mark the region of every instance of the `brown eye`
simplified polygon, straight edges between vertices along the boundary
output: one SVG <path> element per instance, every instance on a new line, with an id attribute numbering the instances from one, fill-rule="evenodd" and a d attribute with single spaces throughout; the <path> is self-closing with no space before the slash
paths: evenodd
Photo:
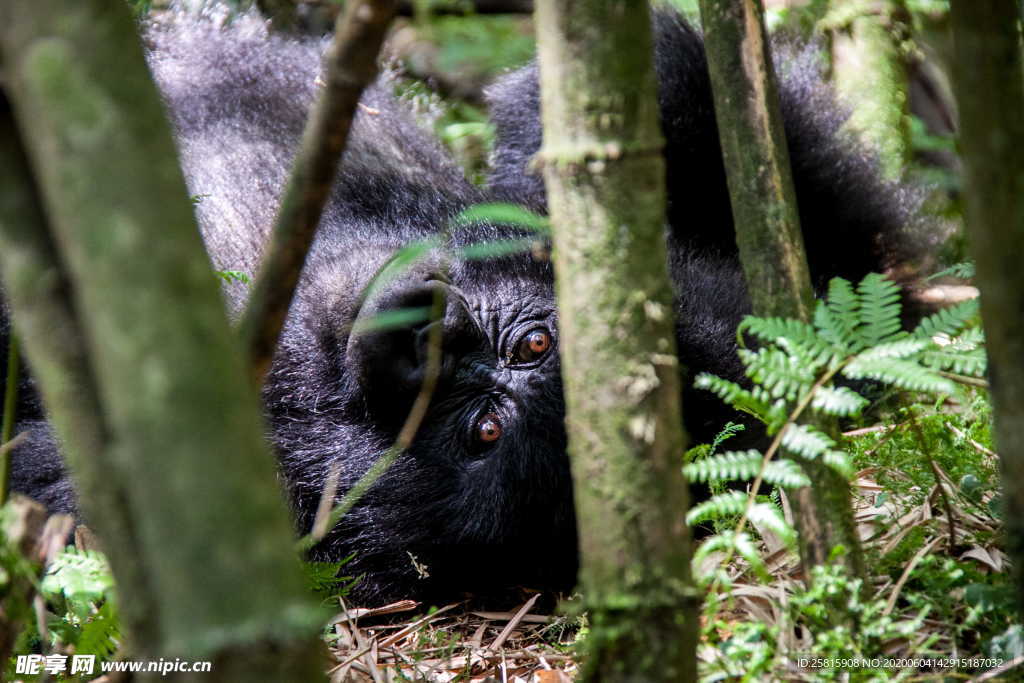
<path id="1" fill-rule="evenodd" d="M 522 337 L 515 348 L 512 358 L 513 363 L 529 363 L 538 359 L 551 348 L 552 341 L 550 332 L 544 328 L 535 328 Z"/>
<path id="2" fill-rule="evenodd" d="M 476 427 L 477 431 L 477 437 L 481 442 L 488 443 L 492 443 L 498 440 L 502 434 L 502 427 L 501 422 L 497 415 L 489 413 L 482 416 L 477 423 Z"/>

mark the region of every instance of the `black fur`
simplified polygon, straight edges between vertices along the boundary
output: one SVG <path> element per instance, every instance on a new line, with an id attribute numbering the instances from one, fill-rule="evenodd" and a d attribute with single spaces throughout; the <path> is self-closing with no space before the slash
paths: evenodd
<path id="1" fill-rule="evenodd" d="M 364 287 L 400 246 L 444 232 L 451 216 L 476 203 L 498 197 L 544 211 L 543 186 L 525 167 L 541 143 L 535 67 L 527 67 L 504 78 L 490 93 L 499 137 L 490 189 L 476 189 L 380 84 L 367 92 L 264 391 L 267 415 L 300 530 L 308 530 L 330 471 L 340 469 L 340 491 L 345 491 L 391 446 L 420 387 L 428 325 L 350 334 L 351 325 L 392 309 L 429 306 L 436 290 L 447 295 L 443 319 L 444 357 L 439 385 L 414 443 L 312 555 L 334 560 L 356 553 L 348 572 L 366 575 L 355 596 L 366 603 L 410 596 L 441 599 L 465 592 L 491 595 L 513 586 L 570 589 L 576 577 L 576 536 L 564 430 L 552 269 L 547 261 L 526 253 L 486 262 L 461 260 L 439 247 L 424 262 L 363 298 Z M 266 35 L 260 23 L 242 18 L 223 31 L 208 22 L 176 21 L 149 29 L 150 63 L 173 120 L 190 192 L 201 198 L 196 211 L 214 268 L 253 273 L 315 89 L 322 44 Z M 663 127 L 667 138 L 671 270 L 676 286 L 680 354 L 690 370 L 707 370 L 738 379 L 733 330 L 748 305 L 735 250 L 701 39 L 672 15 L 659 15 L 656 24 Z M 801 208 L 816 283 L 836 274 L 853 278 L 885 267 L 892 256 L 903 258 L 901 231 L 915 207 L 912 195 L 878 180 L 872 159 L 846 144 L 837 131 L 842 118 L 805 54 L 791 50 L 783 72 L 782 99 Z M 14 487 L 41 496 L 53 509 L 71 509 L 74 503 L 48 429 L 29 405 L 22 428 L 34 428 L 32 441 L 16 451 Z M 713 399 L 686 391 L 687 427 L 696 439 L 708 439 L 732 416 Z M 448 248 L 519 235 L 515 228 L 480 224 L 443 238 Z M 548 329 L 554 344 L 540 359 L 515 364 L 512 351 L 525 332 Z M 503 433 L 492 445 L 479 441 L 476 426 L 484 414 L 495 414 Z M 236 313 L 245 301 L 245 285 L 226 286 L 229 309 Z M 430 573 L 422 577 L 412 559 Z"/>

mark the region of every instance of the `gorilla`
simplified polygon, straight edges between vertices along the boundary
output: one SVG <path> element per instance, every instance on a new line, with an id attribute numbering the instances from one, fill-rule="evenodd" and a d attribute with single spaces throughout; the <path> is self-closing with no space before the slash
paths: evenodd
<path id="1" fill-rule="evenodd" d="M 522 227 L 485 221 L 450 228 L 459 212 L 486 201 L 511 202 L 543 214 L 546 204 L 543 182 L 528 166 L 541 144 L 537 67 L 531 64 L 500 79 L 488 92 L 497 137 L 488 186 L 474 186 L 382 80 L 366 92 L 263 391 L 266 417 L 299 532 L 309 531 L 328 478 L 337 475 L 339 499 L 395 441 L 424 380 L 430 330 L 441 329 L 440 368 L 428 411 L 413 443 L 310 555 L 315 560 L 351 558 L 345 573 L 362 576 L 352 598 L 367 605 L 406 597 L 439 600 L 461 595 L 494 596 L 521 587 L 566 590 L 574 585 L 577 566 L 576 531 L 566 443 L 552 264 L 537 249 L 483 259 L 467 258 L 465 247 L 532 235 Z M 318 81 L 323 42 L 269 34 L 252 16 L 226 24 L 177 18 L 147 28 L 149 62 L 175 130 L 181 161 L 213 268 L 255 273 Z M 738 259 L 702 38 L 674 13 L 654 15 L 661 121 L 666 141 L 669 257 L 681 360 L 690 373 L 709 371 L 737 381 L 744 376 L 736 352 L 735 328 L 750 306 Z M 843 135 L 844 112 L 818 74 L 812 50 L 776 41 L 780 97 L 813 282 L 820 291 L 834 275 L 854 279 L 917 257 L 910 229 L 918 220 L 921 192 L 881 180 L 873 155 Z M 29 434 L 14 455 L 13 488 L 34 496 L 54 511 L 75 511 L 74 494 L 32 386 L 23 386 L 17 430 Z M 708 395 L 687 387 L 683 395 L 686 426 L 694 441 L 708 441 L 735 414 Z M 396 276 L 380 279 L 399 249 L 424 240 L 435 240 L 424 258 Z M 406 326 L 380 326 L 381 314 L 429 307 L 442 301 L 440 315 Z M 224 285 L 227 308 L 235 315 L 245 303 L 247 285 L 233 281 Z"/>

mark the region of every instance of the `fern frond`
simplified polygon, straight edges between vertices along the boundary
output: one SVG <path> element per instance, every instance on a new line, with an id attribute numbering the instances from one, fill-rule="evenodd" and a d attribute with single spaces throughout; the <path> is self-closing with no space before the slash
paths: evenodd
<path id="1" fill-rule="evenodd" d="M 753 540 L 749 534 L 742 532 L 734 536 L 733 545 L 736 553 L 741 557 L 747 561 L 751 568 L 762 581 L 766 581 L 770 580 L 770 576 Z"/>
<path id="2" fill-rule="evenodd" d="M 696 548 L 693 555 L 692 564 L 695 567 L 699 567 L 705 563 L 708 557 L 716 553 L 726 553 L 730 554 L 735 552 L 735 533 L 732 529 L 728 529 L 713 535 L 703 540 Z M 704 580 L 698 573 L 697 580 Z M 727 573 L 725 578 L 728 578 Z"/>
<path id="3" fill-rule="evenodd" d="M 913 331 L 912 335 L 918 338 L 930 339 L 943 335 L 951 337 L 955 335 L 972 319 L 978 315 L 979 308 L 978 299 L 970 299 L 940 310 L 935 313 L 924 318 Z"/>
<path id="4" fill-rule="evenodd" d="M 737 555 L 746 560 L 750 566 L 762 579 L 767 580 L 767 571 L 753 540 L 747 532 L 736 533 L 732 530 L 727 530 L 703 540 L 694 553 L 692 564 L 695 568 L 702 567 L 713 554 Z M 732 582 L 726 572 L 722 572 L 721 577 L 727 586 Z M 697 579 L 705 586 L 708 579 L 698 574 Z"/>
<path id="5" fill-rule="evenodd" d="M 811 459 L 815 458 L 834 446 L 835 442 L 821 431 L 809 425 L 803 424 L 790 424 L 783 433 L 781 442 L 783 447 L 791 453 Z"/>
<path id="6" fill-rule="evenodd" d="M 816 378 L 814 367 L 810 367 L 789 353 L 777 347 L 762 347 L 756 351 L 740 350 L 739 355 L 746 367 L 745 372 L 752 380 L 763 387 L 774 398 L 783 398 L 790 401 L 809 390 Z"/>
<path id="7" fill-rule="evenodd" d="M 781 512 L 775 505 L 768 503 L 757 503 L 751 507 L 747 517 L 756 528 L 763 527 L 777 536 L 788 545 L 794 544 L 796 540 L 796 534 L 793 528 L 785 520 Z"/>
<path id="8" fill-rule="evenodd" d="M 745 511 L 748 497 L 746 493 L 738 491 L 727 491 L 713 496 L 709 499 L 692 507 L 687 514 L 686 519 L 687 524 L 694 525 L 706 521 L 740 515 Z"/>
<path id="9" fill-rule="evenodd" d="M 850 479 L 854 474 L 852 462 L 848 454 L 842 451 L 830 449 L 821 455 L 821 462 L 845 478 Z"/>
<path id="10" fill-rule="evenodd" d="M 746 427 L 743 423 L 736 423 L 729 421 L 715 437 L 710 446 L 710 452 L 714 452 L 720 445 L 740 432 L 745 431 Z"/>
<path id="11" fill-rule="evenodd" d="M 875 345 L 861 352 L 855 358 L 863 360 L 871 360 L 879 358 L 909 358 L 919 353 L 932 344 L 930 340 L 908 337 L 899 339 Z"/>
<path id="12" fill-rule="evenodd" d="M 818 303 L 814 315 L 814 324 L 820 335 L 830 344 L 841 349 L 846 353 L 855 352 L 861 348 L 859 339 L 855 332 L 859 319 L 860 302 L 851 284 L 841 278 L 830 280 L 827 301 Z"/>
<path id="13" fill-rule="evenodd" d="M 811 404 L 812 409 L 829 415 L 845 417 L 857 415 L 870 402 L 848 387 L 821 386 L 817 389 L 812 397 Z"/>
<path id="14" fill-rule="evenodd" d="M 933 371 L 916 363 L 894 358 L 863 358 L 859 356 L 852 360 L 844 367 L 842 374 L 850 379 L 869 379 L 884 382 L 906 390 L 928 392 L 940 394 L 955 394 L 957 390 L 953 382 L 938 375 Z"/>
<path id="15" fill-rule="evenodd" d="M 876 346 L 890 340 L 892 336 L 901 331 L 900 316 L 901 312 L 900 291 L 897 285 L 880 274 L 873 273 L 866 276 L 856 288 L 860 301 L 860 315 L 861 325 L 855 330 L 865 346 Z"/>
<path id="16" fill-rule="evenodd" d="M 746 332 L 767 343 L 776 343 L 780 340 L 787 340 L 800 346 L 803 353 L 821 364 L 827 364 L 837 356 L 837 350 L 810 325 L 799 320 L 782 318 L 760 318 L 752 316 L 746 316 L 738 328 L 738 333 Z"/>
<path id="17" fill-rule="evenodd" d="M 798 488 L 811 485 L 810 480 L 797 463 L 787 459 L 777 459 L 769 462 L 762 476 L 767 483 L 786 488 Z"/>
<path id="18" fill-rule="evenodd" d="M 764 399 L 768 396 L 762 391 L 760 396 L 743 388 L 735 382 L 723 379 L 709 373 L 701 373 L 695 378 L 694 387 L 710 391 L 735 408 L 759 416 L 766 415 L 771 412 L 771 404 Z"/>
<path id="19" fill-rule="evenodd" d="M 121 636 L 118 616 L 113 609 L 113 603 L 108 601 L 103 604 L 96 613 L 83 624 L 74 647 L 77 654 L 91 654 L 103 659 L 108 659 L 116 653 L 120 644 Z"/>
<path id="20" fill-rule="evenodd" d="M 689 481 L 696 482 L 723 482 L 733 480 L 749 480 L 756 476 L 760 468 L 763 455 L 757 450 L 731 451 L 716 455 L 710 456 L 686 465 L 683 469 L 684 474 Z"/>
<path id="21" fill-rule="evenodd" d="M 947 347 L 941 347 L 937 349 L 925 352 L 922 357 L 922 363 L 930 368 L 948 371 L 956 374 L 974 377 L 983 377 L 987 368 L 987 355 L 982 347 L 965 351 L 961 351 Z"/>

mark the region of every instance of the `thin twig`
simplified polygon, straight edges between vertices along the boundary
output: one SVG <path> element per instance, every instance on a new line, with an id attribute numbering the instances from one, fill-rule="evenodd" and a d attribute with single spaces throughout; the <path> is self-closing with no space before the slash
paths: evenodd
<path id="1" fill-rule="evenodd" d="M 963 439 L 979 452 L 985 455 L 995 458 L 999 457 L 997 453 L 986 447 L 977 441 L 967 436 L 967 434 L 950 423 L 946 421 L 945 426 L 959 438 Z"/>
<path id="2" fill-rule="evenodd" d="M 362 92 L 376 78 L 379 49 L 396 10 L 395 0 L 356 0 L 347 4 L 336 25 L 335 37 L 325 57 L 326 69 L 323 91 L 310 115 L 289 181 L 283 196 L 266 253 L 239 328 L 250 362 L 255 384 L 260 386 L 268 370 L 310 246 L 333 183 Z"/>

